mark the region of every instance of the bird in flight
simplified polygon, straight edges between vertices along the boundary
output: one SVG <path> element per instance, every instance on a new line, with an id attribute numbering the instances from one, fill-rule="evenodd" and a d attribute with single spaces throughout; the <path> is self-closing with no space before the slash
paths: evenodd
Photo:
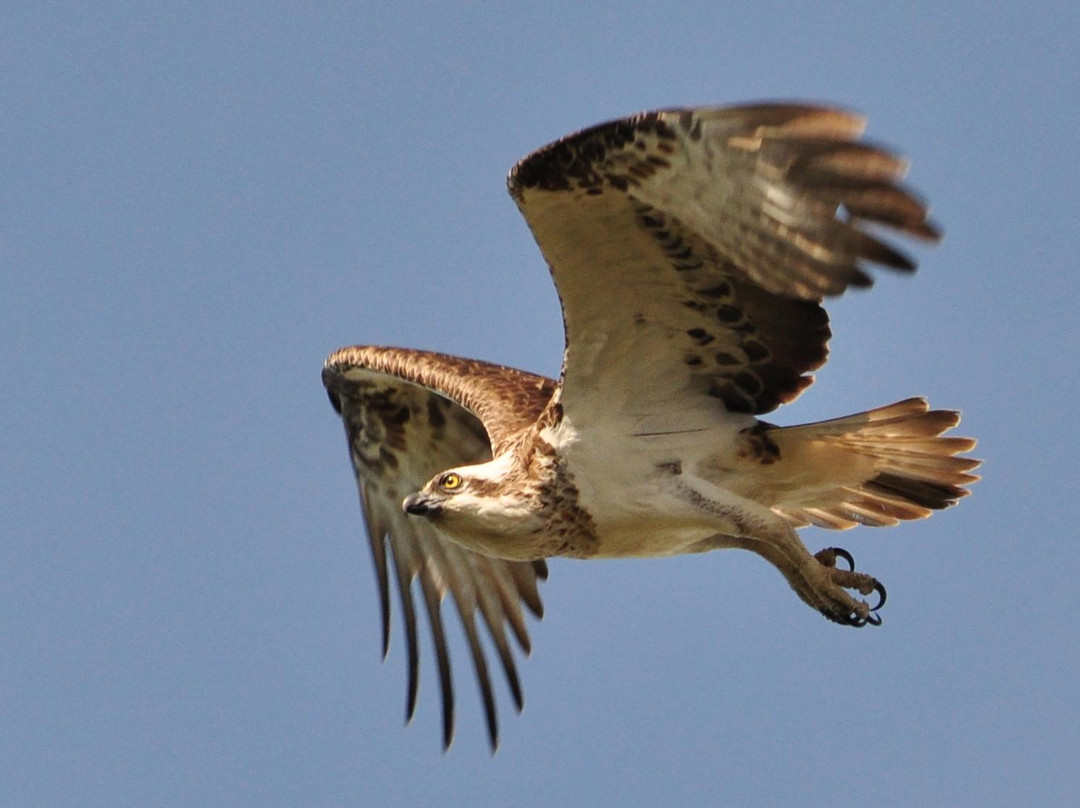
<path id="1" fill-rule="evenodd" d="M 384 347 L 346 347 L 328 356 L 321 375 L 332 405 L 342 418 L 378 577 L 384 656 L 390 644 L 390 566 L 397 581 L 408 649 L 408 718 L 417 706 L 419 658 L 413 582 L 417 580 L 432 631 L 442 694 L 444 748 L 453 737 L 454 695 L 440 603 L 448 593 L 459 610 L 481 693 L 492 750 L 499 739 L 491 677 L 477 628 L 477 614 L 486 625 L 519 711 L 523 696 L 508 632 L 527 655 L 531 647 L 523 611 L 543 615 L 537 584 L 547 577 L 546 559 L 668 556 L 726 548 L 748 549 L 775 565 L 801 600 L 837 624 L 878 626 L 886 589 L 839 547 L 811 553 L 797 535 L 796 527 L 892 526 L 955 504 L 974 480 L 973 439 L 942 436 L 959 422 L 958 412 L 931 409 L 921 397 L 822 422 L 783 427 L 758 419 L 801 394 L 826 358 L 830 327 L 822 299 L 871 282 L 868 264 L 911 273 L 914 262 L 882 238 L 888 231 L 930 242 L 940 239 L 923 202 L 899 184 L 907 163 L 860 138 L 865 122 L 850 112 L 816 105 L 768 104 L 740 107 L 674 109 L 645 113 L 586 129 L 535 151 L 512 168 L 507 183 L 550 268 L 562 305 L 566 348 L 559 381 L 510 368 L 426 351 Z"/>

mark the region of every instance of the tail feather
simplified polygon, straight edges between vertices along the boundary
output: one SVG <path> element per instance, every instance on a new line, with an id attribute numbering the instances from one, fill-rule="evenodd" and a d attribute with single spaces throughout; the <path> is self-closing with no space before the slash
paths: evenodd
<path id="1" fill-rule="evenodd" d="M 882 472 L 862 487 L 880 497 L 896 498 L 932 509 L 941 509 L 956 503 L 958 499 L 969 494 L 969 491 L 954 484 L 943 484 L 931 480 L 905 476 L 889 472 Z M 963 475 L 969 479 L 972 475 Z"/>
<path id="2" fill-rule="evenodd" d="M 831 529 L 847 529 L 857 525 L 890 526 L 905 520 L 924 518 L 936 510 L 947 508 L 970 493 L 966 487 L 980 478 L 970 473 L 981 461 L 959 455 L 970 451 L 977 443 L 969 438 L 940 436 L 960 422 L 959 413 L 946 410 L 930 410 L 924 398 L 914 398 L 851 416 L 792 427 L 769 429 L 768 437 L 777 446 L 779 459 L 771 473 L 775 484 L 772 508 L 797 527 L 809 524 Z"/>

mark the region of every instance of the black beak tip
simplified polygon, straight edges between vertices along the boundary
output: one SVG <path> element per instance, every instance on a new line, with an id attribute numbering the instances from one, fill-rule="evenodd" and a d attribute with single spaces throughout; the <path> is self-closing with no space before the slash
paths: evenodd
<path id="1" fill-rule="evenodd" d="M 403 500 L 402 505 L 402 509 L 405 514 L 420 516 L 427 515 L 432 510 L 430 504 L 422 494 L 418 492 L 410 495 Z"/>

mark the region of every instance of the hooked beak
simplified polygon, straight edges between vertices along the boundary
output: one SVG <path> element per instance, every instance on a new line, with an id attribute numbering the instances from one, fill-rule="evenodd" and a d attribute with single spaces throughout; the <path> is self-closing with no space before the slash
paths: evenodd
<path id="1" fill-rule="evenodd" d="M 419 516 L 430 516 L 436 514 L 440 509 L 440 504 L 437 499 L 422 492 L 417 492 L 406 497 L 402 503 L 402 509 L 405 514 Z"/>

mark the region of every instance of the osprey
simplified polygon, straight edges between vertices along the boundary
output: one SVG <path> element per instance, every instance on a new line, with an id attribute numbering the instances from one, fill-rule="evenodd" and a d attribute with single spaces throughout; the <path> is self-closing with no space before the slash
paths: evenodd
<path id="1" fill-rule="evenodd" d="M 676 109 L 646 113 L 590 128 L 533 152 L 510 171 L 507 185 L 550 267 L 562 304 L 566 343 L 560 381 L 485 362 L 401 348 L 347 347 L 330 355 L 321 374 L 332 404 L 343 420 L 379 582 L 384 656 L 389 645 L 389 563 L 394 565 L 408 641 L 408 718 L 416 708 L 419 654 L 411 583 L 418 577 L 435 644 L 442 693 L 444 747 L 453 739 L 453 690 L 439 602 L 449 592 L 457 605 L 478 678 L 493 750 L 498 740 L 490 677 L 475 623 L 479 612 L 490 633 L 519 711 L 523 700 L 506 627 L 526 654 L 531 649 L 522 607 L 542 616 L 537 584 L 548 575 L 544 559 L 670 556 L 730 547 L 753 551 L 777 567 L 800 598 L 833 622 L 851 626 L 877 625 L 886 590 L 838 547 L 811 554 L 794 529 L 806 525 L 843 530 L 857 525 L 888 526 L 929 515 L 965 496 L 978 460 L 961 457 L 976 441 L 941 435 L 959 422 L 958 412 L 931 409 L 920 397 L 824 422 L 780 428 L 757 418 L 801 394 L 826 358 L 830 327 L 821 300 L 870 283 L 867 262 L 910 273 L 916 265 L 879 236 L 885 227 L 928 242 L 940 239 L 923 202 L 898 185 L 907 165 L 895 155 L 858 140 L 865 122 L 849 112 L 818 106 L 773 104 L 724 108 Z"/>

